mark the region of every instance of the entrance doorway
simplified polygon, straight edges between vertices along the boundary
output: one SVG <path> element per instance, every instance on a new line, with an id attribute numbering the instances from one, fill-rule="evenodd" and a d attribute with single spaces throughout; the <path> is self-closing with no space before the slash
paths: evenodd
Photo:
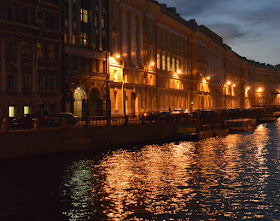
<path id="1" fill-rule="evenodd" d="M 103 100 L 101 99 L 101 95 L 99 90 L 96 88 L 92 88 L 91 92 L 90 93 L 88 105 L 89 117 L 99 116 L 103 116 L 104 112 L 103 111 Z"/>
<path id="2" fill-rule="evenodd" d="M 73 103 L 74 109 L 74 115 L 75 115 L 80 118 L 84 117 L 83 116 L 84 111 L 85 113 L 86 95 L 83 89 L 79 87 L 75 90 L 73 97 L 74 99 L 74 105 Z"/>

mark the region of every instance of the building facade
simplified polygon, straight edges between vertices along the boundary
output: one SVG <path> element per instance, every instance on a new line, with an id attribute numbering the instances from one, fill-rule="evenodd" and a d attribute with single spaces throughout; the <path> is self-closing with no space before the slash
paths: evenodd
<path id="1" fill-rule="evenodd" d="M 4 118 L 20 116 L 24 114 L 38 113 L 53 114 L 61 109 L 61 53 L 62 43 L 60 39 L 62 39 L 60 21 L 61 11 L 57 1 L 45 0 L 39 1 L 33 0 L 19 1 L 1 0 L 0 15 L 0 71 L 1 75 L 0 92 L 0 118 Z"/>
<path id="2" fill-rule="evenodd" d="M 113 115 L 138 115 L 147 112 L 165 111 L 178 109 L 192 111 L 197 109 L 204 110 L 214 110 L 232 108 L 241 108 L 264 105 L 280 105 L 279 96 L 280 71 L 279 66 L 266 65 L 251 61 L 235 53 L 228 45 L 224 44 L 222 38 L 203 25 L 198 25 L 194 19 L 186 21 L 177 14 L 175 8 L 169 8 L 164 4 L 160 4 L 156 1 L 140 0 L 111 0 L 109 5 L 110 87 L 111 111 Z"/>
<path id="3" fill-rule="evenodd" d="M 63 102 L 64 111 L 72 112 L 79 117 L 89 117 L 107 115 L 110 110 L 108 83 L 109 72 L 108 67 L 108 21 L 107 17 L 108 7 L 108 2 L 105 0 L 63 0 L 63 16 L 62 20 L 63 24 L 64 40 L 63 49 L 63 61 L 64 65 L 63 70 L 64 83 Z"/>

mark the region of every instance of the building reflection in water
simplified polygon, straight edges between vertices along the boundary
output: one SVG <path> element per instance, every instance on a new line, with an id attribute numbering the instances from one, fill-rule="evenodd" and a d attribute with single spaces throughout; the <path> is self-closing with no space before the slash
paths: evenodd
<path id="1" fill-rule="evenodd" d="M 269 211 L 271 200 L 277 192 L 273 192 L 269 183 L 271 174 L 275 174 L 280 164 L 273 160 L 275 167 L 272 172 L 268 167 L 267 157 L 270 145 L 269 130 L 266 124 L 258 126 L 255 131 L 242 134 L 231 134 L 224 138 L 213 138 L 199 142 L 183 142 L 178 145 L 172 143 L 161 146 L 153 145 L 132 151 L 120 150 L 103 156 L 101 162 L 87 161 L 77 161 L 66 172 L 62 193 L 62 197 L 66 215 L 72 220 L 78 217 L 85 219 L 89 217 L 95 220 L 121 220 L 156 219 L 160 220 L 167 219 L 183 219 L 228 218 L 244 219 L 253 218 L 262 218 L 273 212 Z M 280 185 L 274 182 L 274 189 Z M 278 126 L 276 133 L 280 131 Z M 278 160 L 280 156 L 275 156 Z"/>

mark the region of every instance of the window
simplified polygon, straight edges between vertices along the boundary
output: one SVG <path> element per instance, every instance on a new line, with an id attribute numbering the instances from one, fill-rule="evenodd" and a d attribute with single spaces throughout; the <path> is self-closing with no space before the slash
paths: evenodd
<path id="1" fill-rule="evenodd" d="M 13 72 L 9 72 L 7 75 L 7 88 L 10 89 L 15 89 L 16 87 L 16 73 L 15 71 Z"/>
<path id="2" fill-rule="evenodd" d="M 160 60 L 160 53 L 157 53 L 157 69 L 160 69 L 160 63 L 161 65 Z"/>
<path id="3" fill-rule="evenodd" d="M 53 45 L 49 45 L 49 57 L 50 59 L 54 59 L 55 58 L 54 47 Z"/>
<path id="4" fill-rule="evenodd" d="M 31 107 L 29 105 L 25 105 L 23 108 L 23 114 L 26 115 L 31 114 Z"/>
<path id="5" fill-rule="evenodd" d="M 165 55 L 162 55 L 162 70 L 165 70 L 165 64 L 166 66 L 165 61 Z"/>
<path id="6" fill-rule="evenodd" d="M 105 27 L 105 18 L 103 16 L 101 20 L 101 26 L 103 30 Z"/>
<path id="7" fill-rule="evenodd" d="M 30 71 L 27 71 L 23 72 L 23 88 L 26 89 L 30 89 L 31 87 L 31 73 Z"/>
<path id="8" fill-rule="evenodd" d="M 21 44 L 21 52 L 22 56 L 27 57 L 31 56 L 30 55 L 30 48 L 28 43 L 26 42 L 28 41 L 22 41 Z"/>
<path id="9" fill-rule="evenodd" d="M 56 90 L 57 89 L 56 86 L 56 77 L 54 73 L 51 73 L 50 76 L 50 81 L 49 79 L 50 84 L 49 82 L 50 88 L 50 90 Z"/>
<path id="10" fill-rule="evenodd" d="M 175 71 L 175 58 L 172 58 L 172 71 Z"/>
<path id="11" fill-rule="evenodd" d="M 13 21 L 14 19 L 14 10 L 13 6 L 8 6 L 7 8 L 6 15 L 6 19 L 10 21 Z"/>
<path id="12" fill-rule="evenodd" d="M 16 46 L 16 41 L 12 39 L 7 39 L 6 42 L 6 54 L 7 56 L 11 56 L 11 57 L 15 56 Z"/>
<path id="13" fill-rule="evenodd" d="M 87 46 L 88 42 L 87 35 L 87 33 L 81 33 L 81 45 Z"/>
<path id="14" fill-rule="evenodd" d="M 9 116 L 10 118 L 14 118 L 16 115 L 15 110 L 15 106 L 9 106 Z"/>
<path id="15" fill-rule="evenodd" d="M 64 43 L 67 44 L 68 42 L 68 36 L 66 31 L 64 34 Z"/>
<path id="16" fill-rule="evenodd" d="M 29 18 L 29 9 L 27 8 L 23 8 L 22 11 L 22 22 L 25 24 L 29 24 L 30 19 Z"/>
<path id="17" fill-rule="evenodd" d="M 176 61 L 176 70 L 177 72 L 180 68 L 180 64 L 178 58 Z"/>
<path id="18" fill-rule="evenodd" d="M 168 55 L 167 60 L 167 71 L 170 71 L 170 57 Z"/>
<path id="19" fill-rule="evenodd" d="M 43 47 L 41 43 L 37 43 L 37 56 L 40 58 L 44 57 L 43 56 Z"/>
<path id="20" fill-rule="evenodd" d="M 84 9 L 81 9 L 81 21 L 85 23 L 88 23 L 88 10 Z"/>
<path id="21" fill-rule="evenodd" d="M 74 33 L 72 36 L 72 45 L 76 45 L 76 35 Z"/>

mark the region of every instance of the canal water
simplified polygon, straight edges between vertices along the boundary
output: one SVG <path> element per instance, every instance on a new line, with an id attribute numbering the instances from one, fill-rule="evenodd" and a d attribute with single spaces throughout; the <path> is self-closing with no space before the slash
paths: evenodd
<path id="1" fill-rule="evenodd" d="M 0 169 L 0 220 L 125 220 L 239 220 L 243 219 L 262 220 L 280 220 L 280 120 L 279 122 L 259 125 L 254 131 L 236 134 L 231 134 L 222 138 L 213 138 L 198 142 L 182 142 L 178 144 L 172 143 L 161 145 L 152 145 L 130 149 L 125 149 L 120 146 L 119 150 L 102 154 L 86 153 L 61 155 L 5 162 L 1 162 Z"/>

